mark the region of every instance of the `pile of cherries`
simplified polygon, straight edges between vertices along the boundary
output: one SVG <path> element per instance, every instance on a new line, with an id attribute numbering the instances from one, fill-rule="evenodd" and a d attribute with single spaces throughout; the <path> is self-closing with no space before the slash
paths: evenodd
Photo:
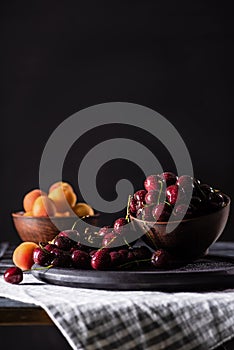
<path id="1" fill-rule="evenodd" d="M 99 231 L 92 234 L 89 232 L 89 244 L 85 244 L 84 236 L 81 244 L 79 232 L 75 230 L 66 230 L 59 233 L 51 243 L 40 243 L 38 248 L 35 249 L 33 253 L 33 261 L 41 266 L 66 267 L 71 267 L 79 269 L 93 269 L 97 270 L 116 269 L 123 269 L 134 268 L 149 265 L 151 264 L 152 252 L 147 246 L 140 246 L 134 247 L 128 243 L 133 240 L 133 235 L 136 236 L 136 233 L 129 228 L 128 221 L 126 218 L 120 218 L 115 221 L 113 228 L 106 226 L 102 227 Z M 99 248 L 97 246 L 97 241 L 98 237 L 101 243 Z M 93 239 L 93 244 L 90 243 Z"/>
<path id="2" fill-rule="evenodd" d="M 144 189 L 137 191 L 131 199 L 129 209 L 132 216 L 147 221 L 167 222 L 171 216 L 173 220 L 186 219 L 206 214 L 214 211 L 227 205 L 225 196 L 218 190 L 213 189 L 211 186 L 202 183 L 198 180 L 188 175 L 177 176 L 171 172 L 166 172 L 156 175 L 151 175 L 146 178 L 144 182 Z"/>
<path id="3" fill-rule="evenodd" d="M 119 218 L 114 223 L 113 227 L 105 226 L 96 231 L 92 231 L 89 227 L 85 229 L 82 235 L 82 241 L 79 233 L 76 229 L 62 231 L 56 236 L 52 242 L 41 242 L 38 247 L 34 249 L 33 256 L 33 261 L 37 264 L 45 268 L 54 267 L 71 267 L 79 269 L 111 270 L 151 268 L 149 267 L 162 268 L 172 268 L 186 262 L 180 261 L 164 249 L 159 249 L 153 252 L 146 246 L 134 246 L 138 238 L 136 232 L 131 229 L 130 220 L 130 215 L 142 220 L 151 221 L 167 222 L 171 216 L 174 220 L 185 219 L 209 213 L 219 209 L 227 205 L 227 200 L 225 195 L 209 186 L 192 177 L 187 175 L 177 176 L 171 172 L 165 172 L 158 175 L 151 175 L 146 178 L 144 182 L 144 189 L 137 191 L 134 195 L 129 197 L 126 217 Z M 17 267 L 11 267 L 4 273 L 4 279 L 10 283 L 20 283 L 23 278 L 23 271 Z"/>

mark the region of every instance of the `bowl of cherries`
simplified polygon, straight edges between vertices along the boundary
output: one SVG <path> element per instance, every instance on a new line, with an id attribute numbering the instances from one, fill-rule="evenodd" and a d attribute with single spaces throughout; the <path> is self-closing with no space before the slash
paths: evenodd
<path id="1" fill-rule="evenodd" d="M 163 172 L 165 173 L 151 175 L 146 178 L 144 182 L 144 189 L 138 191 L 131 197 L 129 205 L 130 219 L 135 230 L 142 233 L 142 238 L 152 249 L 163 249 L 181 258 L 196 258 L 205 254 L 211 244 L 215 242 L 220 236 L 223 231 L 228 219 L 230 207 L 230 198 L 219 190 L 212 188 L 210 185 L 202 183 L 197 179 L 187 175 L 178 176 L 171 172 Z"/>

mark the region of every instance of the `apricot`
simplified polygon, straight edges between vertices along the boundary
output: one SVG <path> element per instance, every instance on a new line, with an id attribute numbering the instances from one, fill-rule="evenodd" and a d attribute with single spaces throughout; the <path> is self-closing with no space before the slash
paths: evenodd
<path id="1" fill-rule="evenodd" d="M 69 211 L 65 211 L 67 212 L 59 213 L 61 212 L 56 212 L 55 215 L 57 217 L 67 217 L 71 215 Z"/>
<path id="2" fill-rule="evenodd" d="M 86 203 L 77 203 L 72 209 L 77 216 L 81 217 L 89 215 L 90 216 L 94 215 L 94 211 L 92 207 Z"/>
<path id="3" fill-rule="evenodd" d="M 71 207 L 75 205 L 77 199 L 76 194 L 72 191 L 74 190 L 71 191 L 69 187 L 65 186 L 62 185 L 55 188 L 49 193 L 48 198 L 50 198 L 54 203 L 58 212 L 66 212 L 68 209 L 67 205 Z"/>
<path id="4" fill-rule="evenodd" d="M 25 216 L 33 216 L 33 212 L 31 211 L 27 212 L 26 212 L 22 215 Z"/>
<path id="5" fill-rule="evenodd" d="M 32 211 L 33 216 L 37 217 L 41 217 L 54 216 L 56 212 L 56 208 L 55 204 L 51 199 L 46 196 L 39 196 L 35 201 L 33 206 Z"/>
<path id="6" fill-rule="evenodd" d="M 51 185 L 49 189 L 49 193 L 53 191 L 55 188 L 60 187 L 65 188 L 71 191 L 71 192 L 75 192 L 74 191 L 72 187 L 69 183 L 60 181 L 58 182 L 57 182 Z"/>
<path id="7" fill-rule="evenodd" d="M 35 189 L 27 193 L 24 197 L 23 201 L 23 205 L 25 212 L 29 212 L 32 211 L 32 208 L 35 201 L 39 196 L 45 195 L 47 194 L 39 189 Z"/>
<path id="8" fill-rule="evenodd" d="M 15 265 L 23 270 L 27 270 L 31 269 L 32 265 L 34 264 L 33 257 L 33 250 L 39 246 L 36 243 L 32 242 L 24 242 L 17 246 L 16 248 L 13 253 L 13 254 L 12 258 Z"/>

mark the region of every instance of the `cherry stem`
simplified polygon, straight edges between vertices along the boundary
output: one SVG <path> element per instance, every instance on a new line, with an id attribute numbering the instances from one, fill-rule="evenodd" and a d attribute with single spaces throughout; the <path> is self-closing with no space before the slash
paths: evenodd
<path id="1" fill-rule="evenodd" d="M 130 221 L 130 203 L 132 196 L 130 195 L 128 196 L 127 209 L 127 213 L 125 218 L 129 223 Z"/>
<path id="2" fill-rule="evenodd" d="M 39 242 L 39 246 L 41 250 L 45 253 L 49 255 L 51 255 L 51 252 L 50 252 L 44 248 L 41 242 Z"/>
<path id="3" fill-rule="evenodd" d="M 158 198 L 157 202 L 157 206 L 160 202 L 160 199 L 162 191 L 163 186 L 163 182 L 161 180 L 157 181 L 160 183 L 160 189 Z"/>
<path id="4" fill-rule="evenodd" d="M 130 247 L 131 247 L 131 246 L 127 240 L 125 236 L 124 238 L 124 241 L 127 246 Z"/>
<path id="5" fill-rule="evenodd" d="M 27 272 L 31 272 L 33 269 L 33 271 L 36 270 L 46 270 L 54 266 L 52 264 L 47 266 L 41 267 L 28 269 L 23 271 L 23 273 Z"/>
<path id="6" fill-rule="evenodd" d="M 143 262 L 149 262 L 152 260 L 150 259 L 143 259 L 141 260 L 135 260 L 118 266 L 120 267 L 120 268 L 135 264 L 137 264 Z"/>
<path id="7" fill-rule="evenodd" d="M 72 230 L 74 230 L 78 222 L 85 218 L 87 218 L 91 216 L 89 215 L 85 215 L 79 218 L 79 219 L 75 221 L 71 229 Z"/>

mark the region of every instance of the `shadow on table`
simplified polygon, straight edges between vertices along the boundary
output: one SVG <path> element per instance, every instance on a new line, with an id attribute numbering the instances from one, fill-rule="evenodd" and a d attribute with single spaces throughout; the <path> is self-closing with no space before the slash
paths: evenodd
<path id="1" fill-rule="evenodd" d="M 60 350 L 71 350 L 71 348 L 67 341 L 56 327 L 57 326 L 2 326 L 0 329 L 1 349 L 12 350 L 18 349 L 31 350 L 49 350 L 53 349 Z"/>
<path id="2" fill-rule="evenodd" d="M 53 349 L 60 350 L 70 350 L 72 349 L 66 340 L 60 332 L 55 326 L 4 326 L 0 328 L 1 349 L 13 350 L 17 349 L 32 350 L 49 350 Z M 234 338 L 223 345 L 216 348 L 214 350 L 234 350 Z"/>

